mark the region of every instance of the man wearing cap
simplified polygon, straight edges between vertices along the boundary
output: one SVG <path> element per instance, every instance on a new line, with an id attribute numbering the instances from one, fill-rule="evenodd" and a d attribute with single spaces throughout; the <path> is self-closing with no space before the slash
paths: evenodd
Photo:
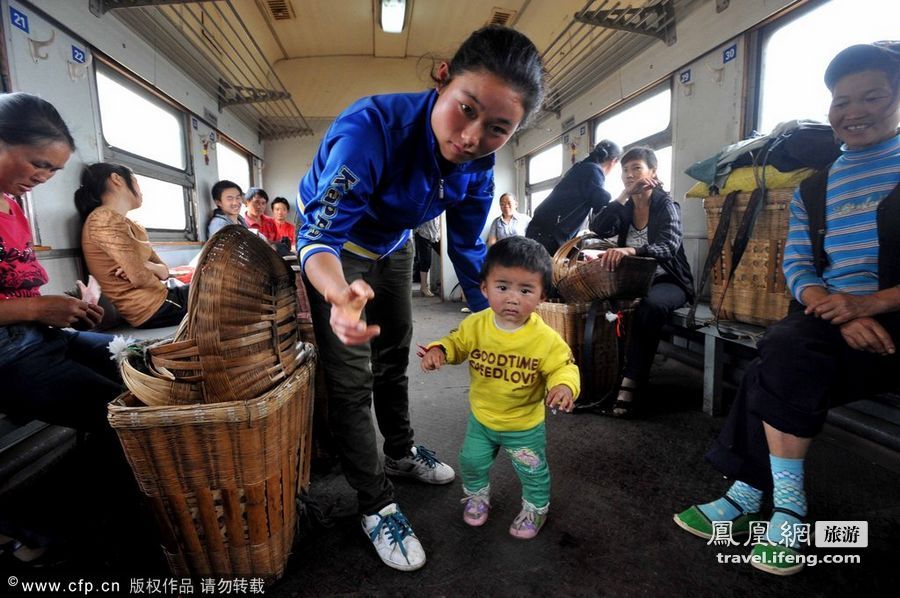
<path id="1" fill-rule="evenodd" d="M 730 525 L 732 536 L 749 533 L 749 522 L 759 520 L 763 493 L 771 489 L 774 506 L 765 542 L 753 546 L 752 566 L 771 573 L 788 576 L 804 568 L 799 552 L 808 539 L 796 536 L 808 511 L 804 483 L 804 460 L 813 438 L 822 430 L 828 409 L 842 402 L 859 399 L 899 385 L 900 359 L 896 348 L 900 338 L 900 202 L 900 43 L 882 42 L 852 46 L 840 52 L 827 67 L 824 80 L 833 95 L 828 118 L 837 137 L 843 141 L 842 154 L 830 167 L 803 182 L 793 197 L 783 268 L 788 286 L 795 298 L 790 315 L 769 328 L 759 344 L 759 357 L 749 366 L 721 434 L 705 457 L 715 468 L 736 481 L 720 499 L 692 507 L 674 516 L 677 525 L 696 536 L 711 538 L 715 524 Z"/>

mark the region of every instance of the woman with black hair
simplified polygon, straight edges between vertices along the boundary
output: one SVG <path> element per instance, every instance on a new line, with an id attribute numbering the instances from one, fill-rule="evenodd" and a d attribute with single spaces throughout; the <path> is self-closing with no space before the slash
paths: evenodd
<path id="1" fill-rule="evenodd" d="M 626 347 L 623 377 L 614 405 L 604 413 L 618 417 L 628 417 L 634 413 L 635 396 L 640 386 L 646 383 L 651 365 L 658 346 L 662 328 L 672 311 L 685 304 L 693 295 L 693 279 L 684 250 L 679 206 L 663 188 L 657 176 L 658 159 L 650 148 L 636 147 L 625 153 L 621 160 L 623 181 L 625 188 L 618 198 L 601 211 L 591 222 L 590 229 L 602 238 L 617 236 L 617 247 L 606 250 L 600 257 L 601 265 L 612 271 L 619 266 L 622 258 L 628 256 L 648 257 L 657 260 L 657 270 L 648 294 L 636 309 Z"/>
<path id="2" fill-rule="evenodd" d="M 576 164 L 566 173 L 550 194 L 534 212 L 525 236 L 534 239 L 541 243 L 552 257 L 561 246 L 576 235 L 590 213 L 598 214 L 609 202 L 612 196 L 604 188 L 605 179 L 615 166 L 621 154 L 621 147 L 609 140 L 602 140 L 596 145 L 587 158 Z"/>
<path id="3" fill-rule="evenodd" d="M 26 93 L 0 94 L 0 254 L 0 379 L 3 383 L 0 399 L 0 409 L 8 414 L 40 419 L 47 422 L 89 431 L 108 430 L 105 406 L 121 392 L 121 380 L 107 350 L 111 336 L 87 332 L 100 322 L 103 312 L 94 298 L 79 299 L 66 295 L 42 295 L 40 288 L 48 282 L 48 276 L 35 255 L 30 228 L 16 197 L 46 182 L 66 164 L 75 146 L 68 128 L 54 107 L 46 101 Z"/>
<path id="4" fill-rule="evenodd" d="M 315 333 L 329 391 L 329 418 L 345 476 L 357 494 L 363 529 L 386 565 L 401 570 L 416 570 L 425 564 L 424 549 L 395 501 L 394 490 L 385 473 L 439 485 L 452 482 L 456 473 L 425 446 L 415 443 L 409 412 L 408 365 L 413 324 L 411 298 L 412 254 L 411 231 L 426 221 L 446 213 L 445 245 L 472 311 L 489 307 L 480 289 L 479 271 L 486 252 L 481 236 L 493 199 L 493 155 L 542 104 L 543 72 L 539 51 L 525 35 L 506 27 L 489 26 L 472 33 L 449 62 L 441 62 L 433 75 L 437 88 L 425 92 L 381 95 L 360 99 L 342 113 L 330 127 L 299 186 L 298 213 L 302 214 L 296 247 L 308 290 Z M 382 463 L 373 418 L 384 438 Z"/>
<path id="5" fill-rule="evenodd" d="M 169 279 L 168 267 L 154 251 L 144 228 L 127 217 L 128 212 L 140 207 L 143 200 L 141 191 L 133 172 L 125 166 L 108 163 L 95 163 L 84 168 L 81 177 L 81 185 L 74 195 L 75 204 L 84 222 L 82 233 L 82 248 L 89 271 L 99 282 L 104 294 L 128 323 L 137 328 L 158 328 L 179 324 L 187 312 L 188 285 L 169 287 L 163 282 Z"/>

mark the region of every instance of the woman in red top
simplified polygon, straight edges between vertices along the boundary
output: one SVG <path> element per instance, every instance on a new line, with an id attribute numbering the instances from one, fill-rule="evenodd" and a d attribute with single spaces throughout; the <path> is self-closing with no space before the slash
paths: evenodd
<path id="1" fill-rule="evenodd" d="M 64 295 L 41 295 L 40 287 L 48 282 L 48 275 L 38 261 L 33 246 L 30 229 L 16 198 L 48 180 L 65 165 L 74 149 L 74 141 L 65 123 L 51 104 L 29 93 L 0 94 L 0 260 L 0 411 L 84 430 L 107 430 L 106 405 L 122 391 L 118 370 L 106 350 L 112 336 L 67 329 L 88 330 L 100 323 L 104 310 L 82 289 L 84 300 Z"/>

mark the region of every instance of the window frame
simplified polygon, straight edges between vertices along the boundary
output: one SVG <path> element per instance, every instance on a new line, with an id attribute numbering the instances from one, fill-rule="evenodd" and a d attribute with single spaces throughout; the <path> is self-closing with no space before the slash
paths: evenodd
<path id="1" fill-rule="evenodd" d="M 763 73 L 764 53 L 768 39 L 772 34 L 788 24 L 827 4 L 831 0 L 811 0 L 805 3 L 787 7 L 757 25 L 746 34 L 746 62 L 744 88 L 745 88 L 743 112 L 744 118 L 741 128 L 745 139 L 760 134 L 762 111 Z"/>
<path id="2" fill-rule="evenodd" d="M 136 174 L 181 186 L 183 190 L 183 203 L 185 212 L 185 227 L 181 229 L 146 228 L 151 241 L 194 241 L 198 240 L 197 223 L 196 188 L 190 130 L 190 113 L 133 76 L 108 59 L 98 55 L 95 50 L 95 66 L 92 84 L 97 102 L 97 135 L 103 161 L 121 164 L 130 168 Z M 103 130 L 103 120 L 101 115 L 97 77 L 98 71 L 122 86 L 178 118 L 181 125 L 182 147 L 185 168 L 177 168 L 112 145 L 107 140 Z"/>
<path id="3" fill-rule="evenodd" d="M 247 161 L 247 170 L 249 186 L 257 186 L 258 177 L 257 170 L 257 162 L 258 158 L 235 141 L 220 132 L 216 132 L 216 144 L 223 144 L 236 153 L 242 155 Z M 218 161 L 218 148 L 216 148 L 217 164 L 216 172 L 217 180 L 222 180 L 223 178 L 218 170 L 219 166 Z M 245 193 L 248 189 L 242 189 Z"/>
<path id="4" fill-rule="evenodd" d="M 531 160 L 541 153 L 550 149 L 555 145 L 560 146 L 562 151 L 562 160 L 565 160 L 565 153 L 566 149 L 562 141 L 562 137 L 558 137 L 548 143 L 533 151 L 524 157 L 525 163 L 525 194 L 527 202 L 527 214 L 532 215 L 537 206 L 533 206 L 532 194 L 538 192 L 550 189 L 556 186 L 565 174 L 562 163 L 560 164 L 562 172 L 557 176 L 534 183 L 529 183 L 531 168 Z"/>
<path id="5" fill-rule="evenodd" d="M 746 35 L 746 62 L 744 86 L 745 90 L 743 108 L 744 119 L 741 129 L 746 139 L 761 132 L 762 123 L 761 119 L 764 87 L 763 76 L 764 55 L 768 41 L 773 34 L 782 28 L 831 2 L 833 0 L 807 0 L 809 1 L 785 7 L 750 29 Z"/>
<path id="6" fill-rule="evenodd" d="M 667 88 L 670 94 L 669 113 L 669 119 L 667 128 L 632 142 L 622 147 L 623 153 L 634 147 L 645 146 L 655 150 L 672 145 L 673 139 L 673 107 L 674 101 L 673 76 L 670 75 L 664 79 L 641 91 L 592 118 L 589 122 L 591 143 L 589 147 L 593 148 L 599 141 L 596 130 L 600 124 L 632 108 L 650 97 L 658 94 Z"/>
<path id="7" fill-rule="evenodd" d="M 667 128 L 634 141 L 622 147 L 623 154 L 633 148 L 641 146 L 648 147 L 656 152 L 660 149 L 673 146 L 674 112 L 675 93 L 674 84 L 674 74 L 672 74 L 611 107 L 607 110 L 589 120 L 590 144 L 591 149 L 601 140 L 597 138 L 597 128 L 605 121 L 627 111 L 643 101 L 668 89 L 669 93 L 669 116 Z M 671 191 L 673 187 L 673 180 L 663 181 L 667 189 Z M 674 178 L 675 174 L 672 170 L 670 178 Z"/>

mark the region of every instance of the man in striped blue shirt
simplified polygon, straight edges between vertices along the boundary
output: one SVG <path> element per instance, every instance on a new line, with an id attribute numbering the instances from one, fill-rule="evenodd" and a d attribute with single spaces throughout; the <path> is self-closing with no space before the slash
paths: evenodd
<path id="1" fill-rule="evenodd" d="M 759 356 L 749 367 L 720 436 L 706 457 L 720 472 L 737 480 L 720 500 L 691 507 L 675 516 L 676 524 L 695 535 L 710 538 L 714 522 L 730 522 L 733 535 L 749 532 L 749 522 L 758 519 L 764 491 L 772 490 L 774 506 L 765 543 L 754 545 L 752 566 L 771 573 L 790 576 L 804 567 L 797 553 L 803 547 L 796 533 L 807 512 L 803 463 L 812 440 L 822 429 L 828 409 L 839 402 L 857 399 L 886 388 L 896 388 L 900 379 L 900 357 L 895 348 L 900 339 L 900 76 L 900 43 L 877 43 L 852 46 L 837 54 L 825 72 L 825 81 L 833 96 L 828 118 L 837 136 L 844 142 L 841 155 L 828 170 L 803 181 L 792 202 L 788 237 L 783 261 L 785 277 L 796 302 L 788 316 L 770 328 L 759 345 Z"/>

